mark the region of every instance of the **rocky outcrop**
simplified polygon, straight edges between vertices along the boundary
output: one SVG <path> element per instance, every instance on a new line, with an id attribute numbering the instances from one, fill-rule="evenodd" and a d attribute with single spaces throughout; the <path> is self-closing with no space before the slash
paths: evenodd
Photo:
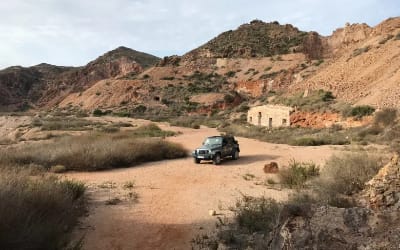
<path id="1" fill-rule="evenodd" d="M 365 249 L 370 243 L 366 241 L 365 236 L 371 228 L 368 224 L 368 210 L 363 208 L 337 208 L 326 206 L 320 207 L 285 207 L 280 216 L 280 223 L 274 231 L 268 249 L 324 249 L 328 250 L 347 249 Z"/>
<path id="2" fill-rule="evenodd" d="M 394 210 L 400 210 L 400 172 L 399 155 L 396 155 L 392 157 L 391 161 L 381 169 L 375 177 L 366 183 L 366 187 L 362 194 L 361 203 L 362 204 L 375 210 L 389 209 Z"/>
<path id="3" fill-rule="evenodd" d="M 239 81 L 237 82 L 236 91 L 240 93 L 244 93 L 256 98 L 262 96 L 260 95 L 264 94 L 268 85 L 268 80 L 253 80 L 249 81 Z"/>
<path id="4" fill-rule="evenodd" d="M 197 55 L 201 54 L 205 54 L 210 57 L 234 58 L 257 57 L 262 57 L 280 54 L 285 54 L 293 52 L 293 48 L 297 47 L 302 44 L 303 40 L 307 33 L 299 30 L 290 24 L 282 25 L 277 22 L 266 23 L 259 20 L 254 20 L 249 23 L 241 25 L 238 29 L 227 31 L 221 34 L 200 47 L 188 53 Z"/>
<path id="5" fill-rule="evenodd" d="M 341 118 L 339 114 L 337 113 L 327 113 L 309 112 L 295 111 L 297 112 L 292 113 L 290 117 L 290 122 L 291 126 L 296 127 L 302 127 L 323 128 L 330 127 L 334 124 L 335 124 L 339 122 Z"/>
<path id="6" fill-rule="evenodd" d="M 172 66 L 179 66 L 180 60 L 181 62 L 181 57 L 180 57 L 176 55 L 172 56 L 167 56 L 160 60 L 156 65 L 158 67 L 164 67 L 169 65 Z"/>
<path id="7" fill-rule="evenodd" d="M 310 60 L 320 59 L 322 58 L 324 50 L 323 45 L 321 38 L 319 34 L 315 32 L 310 32 L 304 40 L 303 45 L 303 52 L 306 56 L 307 60 L 312 61 Z"/>

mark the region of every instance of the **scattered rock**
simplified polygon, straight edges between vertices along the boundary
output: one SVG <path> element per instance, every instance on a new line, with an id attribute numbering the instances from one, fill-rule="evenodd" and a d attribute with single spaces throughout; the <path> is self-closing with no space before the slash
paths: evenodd
<path id="1" fill-rule="evenodd" d="M 269 163 L 264 165 L 264 172 L 267 173 L 275 173 L 279 172 L 278 164 L 275 162 L 271 162 Z"/>

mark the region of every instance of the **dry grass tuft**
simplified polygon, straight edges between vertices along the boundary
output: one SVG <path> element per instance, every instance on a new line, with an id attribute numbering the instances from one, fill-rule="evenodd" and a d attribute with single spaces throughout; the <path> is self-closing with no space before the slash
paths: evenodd
<path id="1" fill-rule="evenodd" d="M 86 187 L 81 183 L 65 180 L 60 180 L 51 176 L 39 176 L 35 177 L 29 176 L 28 170 L 20 171 L 1 168 L 0 173 L 0 249 L 61 249 L 65 247 L 68 242 L 68 233 L 76 223 L 78 216 L 82 214 L 82 197 Z"/>

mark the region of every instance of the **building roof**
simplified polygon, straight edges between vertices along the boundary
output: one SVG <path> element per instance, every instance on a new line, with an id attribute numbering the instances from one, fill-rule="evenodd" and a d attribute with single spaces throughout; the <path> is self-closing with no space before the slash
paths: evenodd
<path id="1" fill-rule="evenodd" d="M 274 105 L 269 104 L 265 105 L 261 105 L 259 106 L 250 107 L 249 111 L 253 109 L 261 109 L 265 108 L 270 109 L 275 109 L 288 111 L 292 111 L 293 109 L 292 107 L 281 105 Z"/>

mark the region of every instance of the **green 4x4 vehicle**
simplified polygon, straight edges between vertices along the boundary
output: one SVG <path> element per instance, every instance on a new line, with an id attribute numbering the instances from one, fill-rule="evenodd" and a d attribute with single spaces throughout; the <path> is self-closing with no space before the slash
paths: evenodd
<path id="1" fill-rule="evenodd" d="M 230 157 L 234 160 L 238 159 L 240 150 L 238 142 L 233 136 L 222 135 L 220 136 L 214 136 L 206 138 L 202 146 L 196 149 L 191 153 L 194 158 L 195 163 L 199 163 L 203 160 L 212 160 L 215 165 L 220 164 L 222 159 L 225 158 Z"/>

